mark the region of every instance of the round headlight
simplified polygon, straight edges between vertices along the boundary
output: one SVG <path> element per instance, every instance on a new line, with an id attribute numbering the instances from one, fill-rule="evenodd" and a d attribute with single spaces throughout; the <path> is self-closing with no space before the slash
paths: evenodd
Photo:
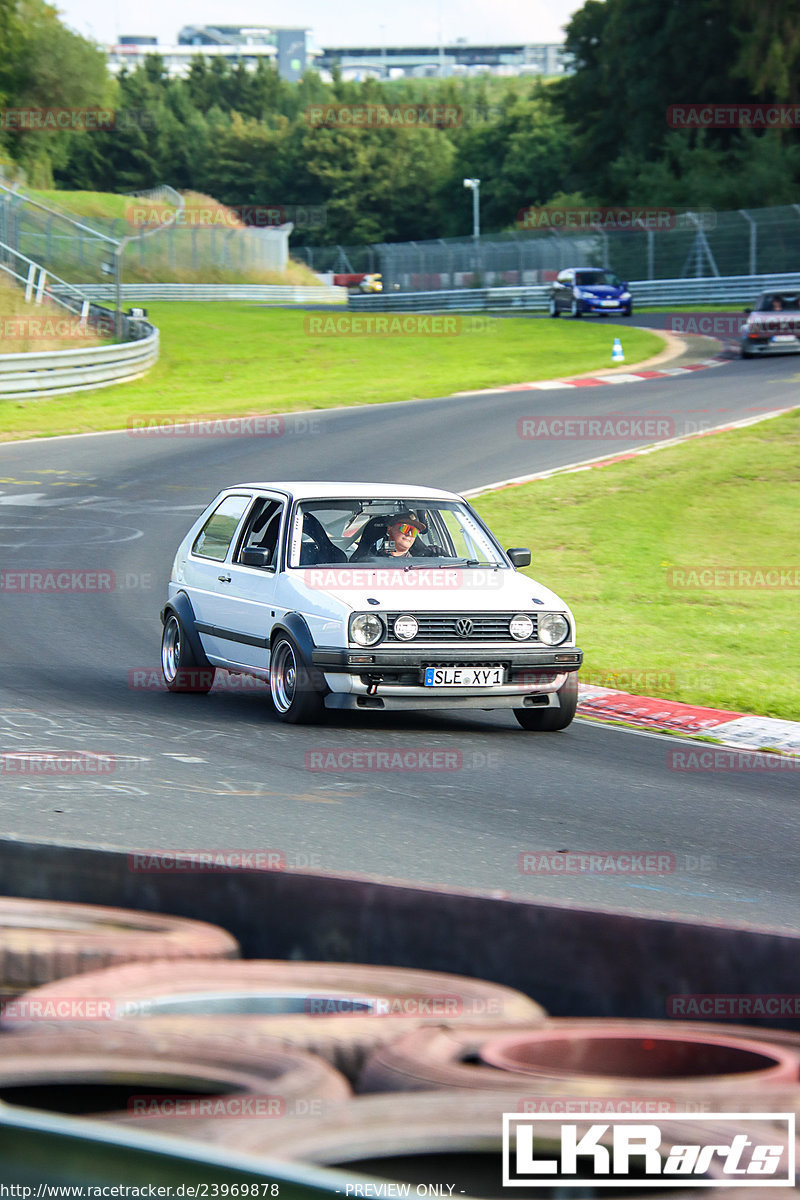
<path id="1" fill-rule="evenodd" d="M 533 630 L 533 623 L 530 617 L 524 614 L 517 614 L 511 620 L 509 624 L 509 630 L 512 637 L 517 640 L 525 640 L 531 637 Z"/>
<path id="2" fill-rule="evenodd" d="M 418 622 L 412 615 L 403 615 L 396 618 L 393 628 L 395 634 L 399 639 L 406 640 L 411 640 L 418 634 Z"/>
<path id="3" fill-rule="evenodd" d="M 563 615 L 555 613 L 547 613 L 540 616 L 538 623 L 538 636 L 540 641 L 547 645 L 556 645 L 565 640 L 569 633 L 569 625 L 567 620 Z"/>
<path id="4" fill-rule="evenodd" d="M 373 646 L 379 642 L 384 634 L 384 623 L 375 613 L 361 613 L 353 615 L 350 619 L 350 640 L 363 647 Z"/>

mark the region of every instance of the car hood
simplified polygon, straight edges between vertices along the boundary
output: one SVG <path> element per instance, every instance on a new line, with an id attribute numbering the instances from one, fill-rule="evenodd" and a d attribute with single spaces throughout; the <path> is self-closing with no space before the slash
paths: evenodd
<path id="1" fill-rule="evenodd" d="M 585 285 L 577 284 L 576 286 L 582 291 L 601 298 L 615 298 L 621 294 L 625 289 L 617 286 L 605 285 Z"/>
<path id="2" fill-rule="evenodd" d="M 373 567 L 344 568 L 335 566 L 310 568 L 291 574 L 299 590 L 310 600 L 324 605 L 326 597 L 338 601 L 353 611 L 522 611 L 551 610 L 569 612 L 568 606 L 559 596 L 543 585 L 518 572 L 506 569 L 421 567 L 411 570 L 393 567 Z"/>

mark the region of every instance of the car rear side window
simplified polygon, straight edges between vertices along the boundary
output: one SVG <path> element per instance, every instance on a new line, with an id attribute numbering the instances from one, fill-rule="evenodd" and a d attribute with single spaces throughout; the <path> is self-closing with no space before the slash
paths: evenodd
<path id="1" fill-rule="evenodd" d="M 206 521 L 194 542 L 192 552 L 196 555 L 222 562 L 226 558 L 229 547 L 240 520 L 251 499 L 249 495 L 231 495 L 224 498 Z"/>

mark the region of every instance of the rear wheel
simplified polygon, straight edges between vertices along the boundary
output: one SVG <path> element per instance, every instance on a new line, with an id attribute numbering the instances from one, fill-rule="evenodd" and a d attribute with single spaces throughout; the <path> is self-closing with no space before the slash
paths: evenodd
<path id="1" fill-rule="evenodd" d="M 557 731 L 566 728 L 574 718 L 578 701 L 578 673 L 574 672 L 567 676 L 567 679 L 557 694 L 559 702 L 559 706 L 539 709 L 515 709 L 514 714 L 521 728 L 532 731 Z"/>
<path id="2" fill-rule="evenodd" d="M 289 723 L 312 723 L 320 718 L 323 710 L 323 700 L 322 693 L 310 670 L 303 660 L 296 643 L 288 634 L 279 634 L 271 647 L 269 675 L 270 692 L 275 712 L 280 720 Z"/>
<path id="3" fill-rule="evenodd" d="M 556 304 L 555 298 L 551 297 L 549 304 L 549 314 L 551 318 L 558 318 L 560 314 Z"/>
<path id="4" fill-rule="evenodd" d="M 571 316 L 576 319 L 582 316 L 577 300 L 573 299 L 571 303 L 570 310 Z"/>
<path id="5" fill-rule="evenodd" d="M 201 665 L 194 654 L 182 623 L 175 612 L 171 611 L 166 614 L 162 636 L 161 657 L 162 673 L 168 690 L 173 692 L 208 693 L 213 685 L 216 669 L 207 664 Z"/>

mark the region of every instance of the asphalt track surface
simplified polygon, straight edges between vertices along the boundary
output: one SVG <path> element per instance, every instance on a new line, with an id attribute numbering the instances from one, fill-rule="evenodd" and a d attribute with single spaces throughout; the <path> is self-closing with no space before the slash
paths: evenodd
<path id="1" fill-rule="evenodd" d="M 795 850 L 798 840 L 797 773 L 760 771 L 678 772 L 668 766 L 668 751 L 690 743 L 579 720 L 561 734 L 526 734 L 510 714 L 433 715 L 331 714 L 320 728 L 282 726 L 273 717 L 264 687 L 217 690 L 207 697 L 179 696 L 132 685 L 132 672 L 158 669 L 161 608 L 175 546 L 197 513 L 221 487 L 248 479 L 374 479 L 465 489 L 625 449 L 652 437 L 604 441 L 519 438 L 521 417 L 655 415 L 671 422 L 671 435 L 796 405 L 800 360 L 734 361 L 686 376 L 611 387 L 492 394 L 307 414 L 275 438 L 143 438 L 121 433 L 0 445 L 0 559 L 3 569 L 111 570 L 117 583 L 110 593 L 49 596 L 0 592 L 0 750 L 114 755 L 116 769 L 104 775 L 0 774 L 3 834 L 146 850 L 262 850 L 281 854 L 287 866 L 433 883 L 620 910 L 797 928 L 799 886 Z M 597 874 L 534 876 L 519 871 L 519 854 L 564 851 L 616 854 L 645 852 L 674 855 L 674 869 L 658 875 Z M 434 771 L 306 770 L 307 751 L 328 750 L 456 751 L 457 769 Z M 531 549 L 553 535 L 532 520 Z"/>

